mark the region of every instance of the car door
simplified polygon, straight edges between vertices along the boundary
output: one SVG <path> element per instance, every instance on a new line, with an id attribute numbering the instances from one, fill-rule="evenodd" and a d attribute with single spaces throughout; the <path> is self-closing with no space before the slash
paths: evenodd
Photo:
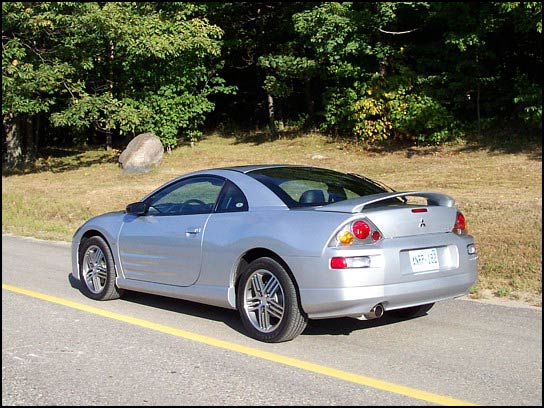
<path id="1" fill-rule="evenodd" d="M 189 286 L 196 282 L 200 273 L 202 252 L 202 241 L 208 218 L 213 211 L 224 183 L 222 178 L 211 176 L 197 176 L 181 180 L 167 186 L 151 196 L 145 201 L 150 205 L 147 214 L 138 216 L 127 214 L 119 235 L 119 256 L 123 273 L 125 278 L 157 283 L 182 286 Z"/>

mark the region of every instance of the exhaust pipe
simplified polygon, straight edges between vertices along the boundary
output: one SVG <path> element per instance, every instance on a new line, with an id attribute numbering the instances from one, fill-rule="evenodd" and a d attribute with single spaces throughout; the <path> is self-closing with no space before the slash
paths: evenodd
<path id="1" fill-rule="evenodd" d="M 366 313 L 361 316 L 357 317 L 358 320 L 369 320 L 376 319 L 382 317 L 384 313 L 384 309 L 382 304 L 381 303 L 376 305 L 371 309 L 369 313 Z"/>

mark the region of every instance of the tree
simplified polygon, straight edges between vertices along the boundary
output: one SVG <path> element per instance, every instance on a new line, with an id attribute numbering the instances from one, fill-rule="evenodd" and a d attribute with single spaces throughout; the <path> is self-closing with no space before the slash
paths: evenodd
<path id="1" fill-rule="evenodd" d="M 37 135 L 34 129 L 34 122 L 41 118 L 40 114 L 50 112 L 58 102 L 58 98 L 68 84 L 69 78 L 77 68 L 58 57 L 64 50 L 60 50 L 54 39 L 59 34 L 58 24 L 66 24 L 65 16 L 60 13 L 60 9 L 74 13 L 88 6 L 84 4 L 64 4 L 60 6 L 45 2 L 41 6 L 31 3 L 20 3 L 2 2 L 2 104 L 3 126 L 3 168 L 14 168 L 21 167 L 33 160 Z"/>
<path id="2" fill-rule="evenodd" d="M 265 61 L 268 56 L 276 54 L 282 55 L 295 34 L 291 18 L 294 13 L 312 6 L 312 3 L 296 2 L 240 2 L 218 3 L 213 2 L 206 5 L 206 12 L 212 23 L 221 27 L 225 31 L 222 55 L 226 65 L 220 75 L 237 88 L 236 96 L 218 97 L 221 108 L 216 121 L 234 121 L 239 124 L 247 126 L 267 122 L 271 130 L 275 132 L 275 119 L 281 120 L 282 110 L 276 99 L 285 97 L 273 83 L 270 76 L 274 75 L 274 69 Z"/>
<path id="3" fill-rule="evenodd" d="M 16 167 L 32 161 L 37 144 L 54 143 L 55 127 L 69 136 L 64 141 L 98 139 L 110 147 L 117 136 L 128 136 L 144 131 L 154 131 L 169 149 L 180 140 L 197 140 L 204 125 L 229 122 L 239 127 L 268 125 L 272 131 L 285 120 L 319 127 L 322 131 L 374 143 L 389 139 L 407 139 L 419 143 L 440 143 L 457 134 L 508 126 L 533 132 L 542 130 L 542 3 L 532 2 L 232 2 L 225 3 L 151 2 L 139 3 L 9 2 L 2 3 L 2 60 L 3 166 Z"/>
<path id="4" fill-rule="evenodd" d="M 3 117 L 6 142 L 6 158 L 17 156 L 16 144 L 9 141 L 21 139 L 16 123 L 19 116 L 32 117 L 41 112 L 45 112 L 52 125 L 70 130 L 75 135 L 89 129 L 105 135 L 107 149 L 111 148 L 113 134 L 129 135 L 144 131 L 155 132 L 167 148 L 176 146 L 178 138 L 197 140 L 205 115 L 215 107 L 208 98 L 215 93 L 231 91 L 218 75 L 222 29 L 194 15 L 198 13 L 198 7 L 189 3 L 107 3 L 3 3 Z M 9 159 L 5 162 L 10 168 L 20 164 L 20 160 Z"/>

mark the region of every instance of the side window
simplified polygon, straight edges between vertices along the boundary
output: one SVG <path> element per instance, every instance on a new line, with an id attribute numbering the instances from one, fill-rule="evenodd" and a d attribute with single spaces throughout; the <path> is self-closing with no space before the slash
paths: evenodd
<path id="1" fill-rule="evenodd" d="M 245 196 L 241 190 L 235 185 L 231 182 L 227 182 L 221 196 L 217 210 L 217 212 L 239 212 L 248 210 L 248 205 L 247 200 Z"/>
<path id="2" fill-rule="evenodd" d="M 212 213 L 224 183 L 224 179 L 207 176 L 199 176 L 180 181 L 160 191 L 150 198 L 150 205 L 149 214 L 162 215 L 174 215 L 201 214 Z"/>

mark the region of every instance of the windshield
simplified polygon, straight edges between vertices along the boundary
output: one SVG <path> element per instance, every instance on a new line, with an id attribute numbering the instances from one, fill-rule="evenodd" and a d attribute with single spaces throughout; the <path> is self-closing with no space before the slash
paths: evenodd
<path id="1" fill-rule="evenodd" d="M 361 176 L 340 173 L 335 171 L 320 168 L 308 167 L 275 167 L 271 168 L 259 169 L 248 172 L 247 174 L 262 183 L 275 193 L 289 208 L 320 206 L 336 202 L 373 194 L 388 192 L 388 190 L 374 182 Z"/>

